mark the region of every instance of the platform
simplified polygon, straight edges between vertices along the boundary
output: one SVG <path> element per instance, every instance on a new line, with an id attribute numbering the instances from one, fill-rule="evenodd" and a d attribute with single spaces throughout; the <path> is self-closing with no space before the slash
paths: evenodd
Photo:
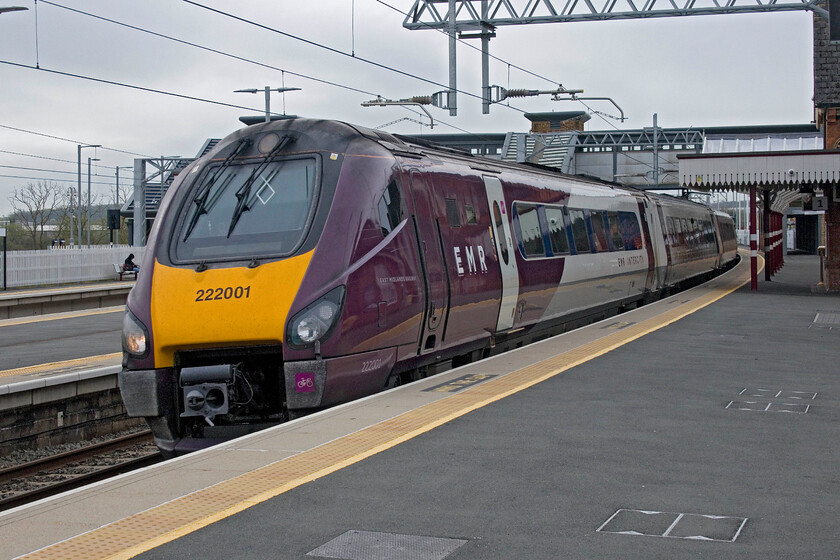
<path id="1" fill-rule="evenodd" d="M 55 313 L 69 312 L 87 309 L 124 305 L 129 292 L 136 282 L 131 280 L 123 282 L 96 282 L 63 286 L 22 289 L 15 289 L 0 291 L 0 320 Z"/>
<path id="2" fill-rule="evenodd" d="M 835 558 L 840 545 L 836 522 L 840 497 L 840 383 L 836 350 L 840 337 L 840 297 L 812 294 L 814 257 L 791 257 L 775 280 L 750 293 L 748 262 L 706 285 L 576 331 L 190 455 L 0 515 L 0 558 L 322 558 L 447 558 Z"/>

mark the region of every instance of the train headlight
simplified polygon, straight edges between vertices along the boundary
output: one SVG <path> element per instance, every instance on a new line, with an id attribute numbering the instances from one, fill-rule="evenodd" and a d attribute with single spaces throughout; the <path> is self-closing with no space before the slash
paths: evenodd
<path id="1" fill-rule="evenodd" d="M 122 338 L 122 344 L 123 350 L 133 357 L 137 358 L 141 358 L 146 356 L 148 352 L 148 333 L 146 328 L 127 308 L 123 319 Z"/>
<path id="2" fill-rule="evenodd" d="M 340 313 L 345 294 L 345 288 L 341 286 L 331 291 L 308 306 L 302 311 L 293 317 L 289 324 L 289 330 L 288 339 L 292 346 L 301 347 L 309 346 L 328 337 Z"/>

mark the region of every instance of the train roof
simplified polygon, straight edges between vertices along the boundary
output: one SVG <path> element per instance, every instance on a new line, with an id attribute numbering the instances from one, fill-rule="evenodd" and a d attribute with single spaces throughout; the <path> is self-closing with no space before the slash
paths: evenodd
<path id="1" fill-rule="evenodd" d="M 631 193 L 643 193 L 643 191 L 634 187 L 588 175 L 573 175 L 564 173 L 553 167 L 527 162 L 519 163 L 487 158 L 464 150 L 439 144 L 415 137 L 393 134 L 344 122 L 363 136 L 376 142 L 395 155 L 418 158 L 443 159 L 460 163 L 480 171 L 499 173 L 503 171 L 530 172 L 538 175 L 559 177 L 582 184 L 602 186 Z"/>

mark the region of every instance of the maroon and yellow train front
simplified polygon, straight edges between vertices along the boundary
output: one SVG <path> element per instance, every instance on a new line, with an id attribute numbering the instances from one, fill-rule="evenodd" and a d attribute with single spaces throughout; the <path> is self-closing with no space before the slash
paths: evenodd
<path id="1" fill-rule="evenodd" d="M 231 135 L 181 173 L 161 205 L 146 250 L 143 269 L 129 297 L 123 330 L 124 366 L 119 383 L 129 415 L 146 417 L 163 452 L 179 453 L 245 434 L 308 412 L 375 393 L 386 387 L 537 340 L 650 300 L 664 292 L 725 267 L 733 257 L 731 220 L 703 206 L 546 170 L 478 158 L 338 122 L 290 118 L 249 127 Z"/>
<path id="2" fill-rule="evenodd" d="M 395 179 L 401 171 L 390 151 L 350 126 L 333 122 L 296 119 L 249 127 L 226 138 L 211 153 L 195 162 L 179 176 L 162 204 L 149 238 L 144 269 L 129 297 L 123 332 L 124 366 L 119 383 L 129 415 L 147 418 L 160 448 L 171 453 L 186 451 L 283 421 L 291 415 L 369 394 L 384 389 L 401 345 L 416 344 L 423 299 L 423 280 L 412 227 L 408 229 Z"/>

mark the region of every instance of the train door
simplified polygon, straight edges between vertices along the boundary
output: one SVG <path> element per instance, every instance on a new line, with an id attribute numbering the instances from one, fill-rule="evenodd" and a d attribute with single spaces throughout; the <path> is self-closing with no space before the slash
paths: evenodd
<path id="1" fill-rule="evenodd" d="M 646 249 L 648 264 L 648 271 L 645 284 L 645 292 L 647 293 L 657 288 L 656 275 L 656 258 L 654 252 L 654 245 L 653 240 L 651 228 L 651 222 L 655 222 L 650 209 L 648 200 L 644 199 L 640 199 L 638 203 L 643 235 Z"/>
<path id="2" fill-rule="evenodd" d="M 501 269 L 502 293 L 496 329 L 497 333 L 512 328 L 518 299 L 519 289 L 519 279 L 510 227 L 509 210 L 506 206 L 500 180 L 495 177 L 484 177 L 492 225 L 492 229 L 497 257 Z"/>
<path id="3" fill-rule="evenodd" d="M 415 211 L 413 218 L 417 234 L 420 253 L 424 274 L 426 294 L 426 314 L 420 339 L 420 352 L 432 351 L 442 342 L 442 329 L 438 329 L 444 320 L 448 305 L 448 284 L 435 204 L 433 195 L 426 180 L 419 171 L 413 170 L 410 174 L 411 189 Z"/>

